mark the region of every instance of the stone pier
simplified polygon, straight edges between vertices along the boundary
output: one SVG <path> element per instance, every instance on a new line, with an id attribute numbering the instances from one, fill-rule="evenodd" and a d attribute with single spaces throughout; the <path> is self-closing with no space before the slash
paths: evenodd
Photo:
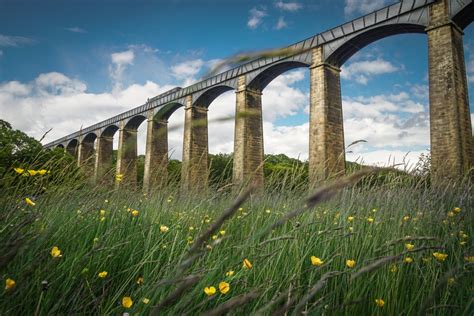
<path id="1" fill-rule="evenodd" d="M 463 45 L 463 31 L 449 19 L 447 1 L 442 0 L 430 6 L 430 21 L 429 26 L 426 30 L 428 37 L 429 67 L 430 130 L 431 146 L 431 170 L 435 181 L 441 181 L 445 178 L 458 178 L 466 173 L 473 165 L 474 154 L 471 122 L 468 98 L 467 83 Z"/>
<path id="2" fill-rule="evenodd" d="M 94 141 L 86 140 L 81 140 L 78 147 L 77 164 L 83 171 L 86 176 L 91 180 L 94 173 Z"/>
<path id="3" fill-rule="evenodd" d="M 185 112 L 184 133 L 183 142 L 183 157 L 182 162 L 181 185 L 182 189 L 187 191 L 207 189 L 208 181 L 208 126 L 207 113 L 208 109 L 193 103 L 192 96 L 186 97 Z"/>
<path id="4" fill-rule="evenodd" d="M 134 190 L 137 188 L 137 130 L 134 128 L 130 128 L 126 126 L 124 121 L 121 120 L 119 130 L 119 139 L 117 157 L 116 184 L 117 187 L 125 187 Z"/>
<path id="5" fill-rule="evenodd" d="M 340 79 L 340 69 L 324 62 L 323 46 L 312 49 L 312 63 L 310 67 L 310 115 L 309 138 L 309 175 L 310 187 L 314 187 L 326 179 L 343 175 L 345 171 L 345 157 L 343 121 Z"/>
<path id="6" fill-rule="evenodd" d="M 106 136 L 102 135 L 97 138 L 96 145 L 95 167 L 94 170 L 94 180 L 96 184 L 110 185 L 113 183 L 114 179 L 113 180 L 114 174 L 112 173 L 113 165 L 113 136 Z"/>
<path id="7" fill-rule="evenodd" d="M 236 93 L 236 115 L 235 120 L 234 143 L 233 180 L 234 185 L 237 189 L 243 185 L 250 184 L 254 185 L 258 188 L 263 189 L 264 185 L 264 175 L 263 171 L 264 155 L 263 130 L 262 113 L 262 92 L 248 88 L 247 85 L 245 75 L 238 78 L 238 87 Z"/>
<path id="8" fill-rule="evenodd" d="M 168 150 L 168 138 L 167 121 L 163 119 L 156 119 L 152 110 L 148 114 L 146 147 L 144 173 L 143 188 L 144 193 L 149 193 L 151 190 L 165 187 L 167 183 Z"/>

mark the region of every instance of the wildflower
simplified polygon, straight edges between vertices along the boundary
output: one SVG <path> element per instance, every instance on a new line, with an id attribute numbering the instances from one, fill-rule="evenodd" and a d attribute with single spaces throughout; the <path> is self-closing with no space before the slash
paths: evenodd
<path id="1" fill-rule="evenodd" d="M 457 207 L 456 206 L 453 210 L 454 213 L 458 213 L 461 212 L 461 208 Z"/>
<path id="2" fill-rule="evenodd" d="M 100 216 L 102 216 L 102 217 L 106 215 L 106 211 L 102 209 L 101 211 L 100 209 Z"/>
<path id="3" fill-rule="evenodd" d="M 29 198 L 25 198 L 25 200 L 26 204 L 31 206 L 35 206 L 36 203 L 34 202 Z"/>
<path id="4" fill-rule="evenodd" d="M 449 279 L 448 277 L 447 283 L 448 281 L 448 285 L 453 285 L 455 282 L 455 278 L 454 277 L 450 277 Z"/>
<path id="5" fill-rule="evenodd" d="M 311 256 L 310 261 L 311 259 L 311 264 L 315 266 L 320 266 L 325 262 L 323 261 L 319 258 L 315 256 Z"/>
<path id="6" fill-rule="evenodd" d="M 22 174 L 24 171 L 24 169 L 20 168 L 14 168 L 14 171 L 18 174 Z"/>
<path id="7" fill-rule="evenodd" d="M 463 232 L 460 236 L 460 238 L 465 239 L 469 238 L 468 237 L 468 235 L 464 233 Z"/>
<path id="8" fill-rule="evenodd" d="M 169 228 L 167 226 L 163 225 L 161 225 L 160 228 L 160 232 L 165 233 L 169 231 Z"/>
<path id="9" fill-rule="evenodd" d="M 133 217 L 137 217 L 139 215 L 139 211 L 137 210 L 133 210 L 131 213 Z"/>
<path id="10" fill-rule="evenodd" d="M 409 257 L 405 257 L 404 260 L 405 263 L 412 263 L 413 262 L 413 258 Z"/>
<path id="11" fill-rule="evenodd" d="M 376 299 L 375 300 L 375 304 L 379 307 L 383 307 L 385 304 L 384 300 L 380 298 Z"/>
<path id="12" fill-rule="evenodd" d="M 39 170 L 36 172 L 40 175 L 45 175 L 48 171 L 44 169 L 40 169 L 42 170 Z"/>
<path id="13" fill-rule="evenodd" d="M 115 178 L 117 182 L 121 182 L 123 179 L 123 174 L 117 174 L 115 177 Z"/>
<path id="14" fill-rule="evenodd" d="M 167 200 L 167 203 L 171 203 L 173 201 L 173 197 L 171 196 L 169 196 Z"/>
<path id="15" fill-rule="evenodd" d="M 105 221 L 105 217 L 101 217 L 100 220 L 101 222 Z"/>
<path id="16" fill-rule="evenodd" d="M 351 232 L 353 232 L 353 227 L 349 227 L 349 232 L 353 233 Z"/>
<path id="17" fill-rule="evenodd" d="M 144 282 L 144 278 L 142 277 L 138 277 L 136 281 L 137 286 L 138 285 L 142 285 Z"/>
<path id="18" fill-rule="evenodd" d="M 97 238 L 96 236 L 93 240 L 93 243 L 97 243 L 99 240 L 98 236 Z"/>
<path id="19" fill-rule="evenodd" d="M 225 294 L 229 292 L 230 288 L 230 284 L 226 282 L 220 282 L 219 285 L 219 289 L 222 294 Z"/>
<path id="20" fill-rule="evenodd" d="M 123 307 L 128 309 L 129 308 L 133 305 L 133 301 L 131 297 L 127 296 L 124 296 L 122 299 L 122 305 Z"/>
<path id="21" fill-rule="evenodd" d="M 448 217 L 454 217 L 455 214 L 453 213 L 455 212 L 449 211 L 447 214 Z"/>
<path id="22" fill-rule="evenodd" d="M 233 270 L 229 270 L 231 271 L 226 272 L 226 276 L 230 277 L 234 275 L 234 271 Z"/>
<path id="23" fill-rule="evenodd" d="M 216 292 L 216 288 L 212 286 L 208 287 L 205 287 L 204 289 L 204 293 L 209 296 L 211 296 L 215 294 Z"/>
<path id="24" fill-rule="evenodd" d="M 193 225 L 192 227 L 191 225 L 189 228 L 190 231 L 193 231 L 194 229 Z"/>
<path id="25" fill-rule="evenodd" d="M 110 202 L 106 199 L 103 201 L 106 203 Z"/>
<path id="26" fill-rule="evenodd" d="M 393 263 L 390 267 L 390 272 L 394 273 L 398 271 L 398 267 L 394 264 Z"/>
<path id="27" fill-rule="evenodd" d="M 375 209 L 372 209 L 372 212 L 375 213 L 377 212 L 377 209 L 373 208 Z"/>
<path id="28" fill-rule="evenodd" d="M 224 236 L 226 232 L 225 230 L 220 230 L 219 233 L 221 236 Z"/>
<path id="29" fill-rule="evenodd" d="M 354 220 L 354 216 L 349 216 L 348 219 L 349 222 L 352 222 Z"/>
<path id="30" fill-rule="evenodd" d="M 34 176 L 38 173 L 37 172 L 36 170 L 29 170 L 26 172 L 28 172 L 30 176 Z"/>
<path id="31" fill-rule="evenodd" d="M 248 259 L 244 259 L 243 262 L 243 267 L 250 270 L 253 267 L 251 262 Z"/>
<path id="32" fill-rule="evenodd" d="M 441 262 L 445 261 L 445 260 L 448 256 L 448 254 L 441 253 L 435 252 L 434 251 L 433 255 L 437 260 Z"/>
<path id="33" fill-rule="evenodd" d="M 270 209 L 266 209 L 265 211 L 268 215 L 269 213 L 270 215 L 271 211 Z"/>
<path id="34" fill-rule="evenodd" d="M 354 268 L 356 264 L 356 261 L 351 259 L 347 260 L 346 261 L 346 266 L 350 268 Z"/>
<path id="35" fill-rule="evenodd" d="M 464 257 L 465 261 L 466 261 L 470 263 L 474 263 L 474 256 L 466 256 Z"/>
<path id="36" fill-rule="evenodd" d="M 101 278 L 107 278 L 105 277 L 109 274 L 108 273 L 107 271 L 103 271 L 99 273 L 98 272 L 98 277 Z"/>
<path id="37" fill-rule="evenodd" d="M 5 290 L 9 290 L 13 289 L 16 285 L 16 281 L 10 278 L 7 278 L 5 281 Z"/>
<path id="38" fill-rule="evenodd" d="M 458 243 L 462 246 L 466 245 L 468 243 L 465 241 L 461 241 Z"/>
<path id="39" fill-rule="evenodd" d="M 215 240 L 219 237 L 217 235 L 213 235 L 212 238 L 212 240 Z"/>
<path id="40" fill-rule="evenodd" d="M 410 216 L 406 215 L 403 217 L 403 221 L 405 221 L 405 222 L 409 220 L 410 218 Z"/>
<path id="41" fill-rule="evenodd" d="M 151 300 L 147 298 L 143 298 L 142 301 L 144 304 L 148 304 L 150 301 Z"/>
<path id="42" fill-rule="evenodd" d="M 210 245 L 206 245 L 206 249 L 211 250 L 212 248 L 212 246 Z"/>
<path id="43" fill-rule="evenodd" d="M 373 223 L 374 222 L 374 218 L 370 217 L 368 217 L 367 220 L 369 223 Z"/>
<path id="44" fill-rule="evenodd" d="M 56 246 L 52 247 L 52 248 L 50 253 L 53 258 L 62 257 L 61 250 Z"/>
<path id="45" fill-rule="evenodd" d="M 409 251 L 413 250 L 415 246 L 413 244 L 407 243 L 405 244 L 405 248 Z"/>

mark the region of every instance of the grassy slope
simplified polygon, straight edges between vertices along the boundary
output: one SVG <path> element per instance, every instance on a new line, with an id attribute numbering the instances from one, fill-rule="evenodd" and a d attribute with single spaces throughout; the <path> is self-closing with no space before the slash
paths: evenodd
<path id="1" fill-rule="evenodd" d="M 343 272 L 330 279 L 320 291 L 303 305 L 303 310 L 313 314 L 369 315 L 378 313 L 388 315 L 415 314 L 438 287 L 438 292 L 428 306 L 439 306 L 431 311 L 439 315 L 468 313 L 473 310 L 472 266 L 463 257 L 474 254 L 472 246 L 473 226 L 473 199 L 471 187 L 431 189 L 419 184 L 406 184 L 399 175 L 374 188 L 360 185 L 345 189 L 333 199 L 289 221 L 266 236 L 258 238 L 258 234 L 289 211 L 303 205 L 306 194 L 299 189 L 284 194 L 278 191 L 250 199 L 221 229 L 226 233 L 184 272 L 175 270 L 187 255 L 191 239 L 195 240 L 235 200 L 232 194 L 182 195 L 176 190 L 154 194 L 148 198 L 138 193 L 117 192 L 71 184 L 49 189 L 36 199 L 36 207 L 27 206 L 22 199 L 28 194 L 33 194 L 41 184 L 24 182 L 7 194 L 0 194 L 2 252 L 0 262 L 2 279 L 11 278 L 17 282 L 16 288 L 4 292 L 0 298 L 1 314 L 33 315 L 37 308 L 41 315 L 66 314 L 116 314 L 124 312 L 147 314 L 177 287 L 176 280 L 188 275 L 200 276 L 199 282 L 189 287 L 177 301 L 159 310 L 164 314 L 196 314 L 217 307 L 241 294 L 257 291 L 258 297 L 246 305 L 231 309 L 237 314 L 247 315 L 269 306 L 265 314 L 280 309 L 282 304 L 267 305 L 282 293 L 285 300 L 299 304 L 326 272 L 335 271 Z M 402 253 L 406 242 L 419 246 L 444 247 L 445 250 L 426 250 L 402 256 L 396 263 L 397 272 L 390 272 L 390 264 L 381 265 L 377 269 L 350 281 L 350 275 L 380 257 Z M 230 292 L 207 297 L 203 291 L 204 287 L 213 285 L 217 288 L 220 281 L 230 282 Z M 121 306 L 122 296 L 130 296 L 135 303 L 129 310 Z M 442 284 L 441 280 L 450 269 L 457 269 L 449 284 Z M 435 251 L 449 254 L 445 262 L 439 262 L 431 255 Z M 49 253 L 54 245 L 62 250 L 62 257 L 53 259 Z M 325 261 L 321 267 L 312 266 L 310 258 L 313 254 Z M 243 258 L 248 258 L 253 264 L 252 270 L 242 269 Z M 356 267 L 352 269 L 345 266 L 346 259 L 356 259 Z M 449 218 L 446 214 L 455 207 L 461 207 L 461 212 Z M 374 303 L 375 298 L 382 298 L 386 305 L 381 308 Z M 49 290 L 42 292 L 42 280 L 48 280 Z M 105 279 L 98 278 L 98 273 L 105 270 L 109 273 Z M 160 232 L 161 224 L 170 227 L 167 233 Z M 100 209 L 106 210 L 105 220 L 100 220 Z M 20 250 L 12 260 L 9 254 L 15 252 L 17 244 Z M 402 262 L 407 255 L 415 260 L 411 263 Z M 224 275 L 229 270 L 236 271 L 232 278 Z M 139 215 L 134 217 L 128 209 L 139 210 Z M 141 286 L 135 282 L 140 276 L 145 280 Z M 394 240 L 404 237 L 408 240 L 387 244 Z M 433 237 L 433 240 L 417 240 L 418 237 Z M 143 304 L 142 298 L 149 298 L 149 304 Z M 348 216 L 355 216 L 353 222 L 348 221 Z M 375 218 L 373 223 L 368 222 L 367 217 Z M 460 230 L 469 237 L 462 238 Z M 161 280 L 171 280 L 167 285 Z"/>

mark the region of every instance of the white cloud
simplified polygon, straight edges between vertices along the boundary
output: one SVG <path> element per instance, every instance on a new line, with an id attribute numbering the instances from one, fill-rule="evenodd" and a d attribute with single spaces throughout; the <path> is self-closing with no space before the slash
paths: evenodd
<path id="1" fill-rule="evenodd" d="M 408 151 L 398 150 L 374 150 L 374 151 L 355 153 L 346 153 L 346 160 L 353 161 L 366 165 L 369 165 L 383 167 L 390 167 L 395 166 L 400 169 L 412 170 L 416 165 L 419 161 L 420 156 L 423 154 L 427 155 L 430 151 L 426 150 Z"/>
<path id="2" fill-rule="evenodd" d="M 9 47 L 15 47 L 19 46 L 26 45 L 34 44 L 36 41 L 30 38 L 19 36 L 12 36 L 4 35 L 0 34 L 0 46 Z"/>
<path id="3" fill-rule="evenodd" d="M 195 77 L 201 70 L 205 63 L 202 59 L 195 59 L 193 60 L 189 60 L 178 64 L 171 67 L 171 71 L 174 77 L 178 79 L 183 81 L 183 86 L 187 86 L 193 83 L 197 80 Z"/>
<path id="4" fill-rule="evenodd" d="M 109 67 L 109 73 L 111 78 L 114 82 L 114 89 L 119 91 L 122 87 L 123 74 L 125 70 L 128 65 L 132 65 L 135 57 L 134 51 L 130 49 L 126 51 L 113 53 L 111 55 L 111 60 L 112 64 Z"/>
<path id="5" fill-rule="evenodd" d="M 255 7 L 249 11 L 249 20 L 248 18 L 247 26 L 251 29 L 256 29 L 261 23 L 264 17 L 267 16 L 266 10 L 264 8 L 260 9 L 260 10 Z"/>
<path id="6" fill-rule="evenodd" d="M 78 33 L 87 33 L 87 31 L 86 30 L 79 27 L 68 27 L 70 28 L 65 28 L 65 30 L 67 30 L 71 32 Z"/>
<path id="7" fill-rule="evenodd" d="M 287 27 L 287 23 L 284 19 L 283 17 L 279 17 L 279 18 L 275 27 L 278 30 L 282 29 Z"/>
<path id="8" fill-rule="evenodd" d="M 366 14 L 372 12 L 385 6 L 390 2 L 394 2 L 390 0 L 345 0 L 345 1 L 344 13 L 347 15 L 351 15 L 357 13 L 362 14 Z"/>
<path id="9" fill-rule="evenodd" d="M 304 6 L 300 3 L 296 2 L 288 2 L 278 1 L 276 2 L 275 3 L 275 7 L 281 10 L 286 11 L 294 12 L 299 10 Z"/>
<path id="10" fill-rule="evenodd" d="M 353 62 L 347 65 L 341 67 L 341 78 L 348 80 L 355 80 L 358 84 L 366 85 L 373 76 L 395 72 L 400 69 L 390 62 L 379 58 L 374 60 L 359 61 Z"/>

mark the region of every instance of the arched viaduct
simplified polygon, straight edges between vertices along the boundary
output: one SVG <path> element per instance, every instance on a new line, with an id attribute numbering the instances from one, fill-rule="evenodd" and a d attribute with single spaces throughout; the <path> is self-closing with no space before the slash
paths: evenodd
<path id="1" fill-rule="evenodd" d="M 314 185 L 321 180 L 344 173 L 345 160 L 342 105 L 340 82 L 340 67 L 354 54 L 367 45 L 385 37 L 406 33 L 422 33 L 427 35 L 429 68 L 430 133 L 432 173 L 437 177 L 459 177 L 473 167 L 474 154 L 463 46 L 463 31 L 474 19 L 474 6 L 472 0 L 404 0 L 289 46 L 297 53 L 291 56 L 256 59 L 182 89 L 176 88 L 148 100 L 145 104 L 45 145 L 46 148 L 60 147 L 77 156 L 78 163 L 98 181 L 112 166 L 112 150 L 113 138 L 118 130 L 119 143 L 116 173 L 122 175 L 121 185 L 136 187 L 137 128 L 146 121 L 147 125 L 147 134 L 144 179 L 144 191 L 164 184 L 167 177 L 168 148 L 167 121 L 176 109 L 184 106 L 185 112 L 183 148 L 182 185 L 186 189 L 207 185 L 208 144 L 207 111 L 213 100 L 226 91 L 235 90 L 236 98 L 233 181 L 237 186 L 248 181 L 263 187 L 263 162 L 264 156 L 262 118 L 262 94 L 266 86 L 275 78 L 286 71 L 299 67 L 308 67 L 310 71 L 310 120 L 309 153 L 310 184 Z"/>

